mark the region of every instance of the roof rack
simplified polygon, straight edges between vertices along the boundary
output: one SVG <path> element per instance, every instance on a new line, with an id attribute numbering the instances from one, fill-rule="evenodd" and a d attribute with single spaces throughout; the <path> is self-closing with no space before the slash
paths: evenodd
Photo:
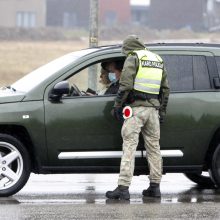
<path id="1" fill-rule="evenodd" d="M 210 43 L 196 42 L 198 43 L 172 43 L 158 42 L 160 43 L 156 43 L 144 44 L 147 46 L 194 46 L 209 47 L 220 47 L 220 44 Z"/>
<path id="2" fill-rule="evenodd" d="M 148 43 L 144 45 L 147 46 L 193 46 L 210 47 L 220 47 L 220 44 L 218 43 L 205 43 L 201 42 L 191 43 L 169 43 L 163 42 L 160 42 L 156 43 Z M 95 47 L 93 48 L 102 48 L 104 49 L 110 47 L 113 49 L 115 48 L 116 49 L 121 47 L 123 45 L 121 44 L 113 44 L 111 45 L 103 45 Z"/>

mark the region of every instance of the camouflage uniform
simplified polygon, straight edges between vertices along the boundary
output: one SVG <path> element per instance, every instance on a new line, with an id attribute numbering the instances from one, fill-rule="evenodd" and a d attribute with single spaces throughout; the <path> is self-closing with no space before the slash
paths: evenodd
<path id="1" fill-rule="evenodd" d="M 138 144 L 139 138 L 139 133 L 142 132 L 144 140 L 147 153 L 147 157 L 150 170 L 150 177 L 149 175 L 150 182 L 160 183 L 161 177 L 161 173 L 162 167 L 159 140 L 160 134 L 160 130 L 158 116 L 158 112 L 155 108 L 143 107 L 133 107 L 133 117 L 126 119 L 123 125 L 122 131 L 123 143 L 123 156 L 121 161 L 120 174 L 118 184 L 119 185 L 129 186 L 133 175 L 135 158 L 135 154 L 136 148 Z"/>
<path id="2" fill-rule="evenodd" d="M 121 161 L 120 173 L 118 183 L 118 185 L 126 186 L 130 185 L 134 170 L 135 153 L 138 143 L 140 131 L 142 132 L 145 144 L 150 172 L 149 178 L 152 183 L 160 183 L 162 175 L 162 158 L 161 158 L 159 141 L 160 135 L 160 129 L 159 114 L 162 119 L 166 113 L 166 107 L 168 102 L 169 92 L 169 87 L 165 68 L 163 71 L 159 97 L 157 98 L 150 98 L 146 100 L 136 100 L 129 105 L 132 107 L 133 112 L 133 116 L 125 120 L 122 128 L 123 148 L 123 155 Z M 139 64 L 139 60 L 136 55 L 128 55 L 133 51 L 146 49 L 144 44 L 135 36 L 129 36 L 123 43 L 122 52 L 127 55 L 120 79 L 120 84 L 114 106 L 116 108 L 123 107 L 126 103 L 129 95 L 133 89 L 134 82 Z"/>

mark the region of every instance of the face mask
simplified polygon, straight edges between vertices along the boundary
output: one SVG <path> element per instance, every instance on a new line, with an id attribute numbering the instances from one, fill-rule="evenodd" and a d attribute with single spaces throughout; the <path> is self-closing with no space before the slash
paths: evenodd
<path id="1" fill-rule="evenodd" d="M 110 81 L 112 82 L 116 81 L 116 77 L 115 73 L 111 72 L 109 72 L 108 75 Z"/>

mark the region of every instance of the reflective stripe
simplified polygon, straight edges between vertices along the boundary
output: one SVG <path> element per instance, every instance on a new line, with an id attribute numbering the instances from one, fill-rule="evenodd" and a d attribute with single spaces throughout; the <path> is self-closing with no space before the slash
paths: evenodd
<path id="1" fill-rule="evenodd" d="M 141 92 L 152 94 L 159 94 L 162 77 L 163 71 L 162 67 L 163 65 L 163 61 L 160 57 L 160 56 L 151 52 L 147 50 L 140 50 L 136 51 L 133 51 L 133 53 L 137 54 L 139 61 L 139 66 L 137 74 L 135 80 L 134 85 L 134 89 Z"/>
<path id="2" fill-rule="evenodd" d="M 153 84 L 160 85 L 161 84 L 161 80 L 146 79 L 142 78 L 136 78 L 135 81 L 135 83 L 140 83 L 149 84 Z"/>
<path id="3" fill-rule="evenodd" d="M 145 86 L 138 84 L 135 83 L 134 88 L 136 90 L 147 93 L 159 94 L 160 88 L 161 87 L 155 88 L 153 88 Z"/>

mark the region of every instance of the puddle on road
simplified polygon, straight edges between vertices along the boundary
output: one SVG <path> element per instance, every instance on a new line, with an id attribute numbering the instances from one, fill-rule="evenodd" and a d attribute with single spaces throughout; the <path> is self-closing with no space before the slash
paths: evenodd
<path id="1" fill-rule="evenodd" d="M 63 205 L 70 204 L 136 204 L 157 203 L 168 204 L 189 203 L 220 203 L 220 194 L 205 194 L 207 195 L 202 194 L 192 195 L 188 194 L 174 195 L 173 196 L 169 195 L 165 195 L 160 198 L 161 199 L 155 198 L 141 197 L 141 195 L 131 194 L 131 198 L 130 201 L 105 199 L 104 195 L 90 194 L 85 194 L 75 195 L 73 194 L 68 196 L 65 200 L 65 196 L 59 195 L 43 196 L 37 197 L 39 196 L 27 196 L 15 198 L 12 197 L 8 198 L 0 198 L 0 205 L 7 204 L 37 204 L 59 204 Z"/>
<path id="2" fill-rule="evenodd" d="M 131 200 L 129 201 L 107 200 L 105 196 L 105 192 L 115 187 L 115 179 L 117 179 L 117 175 L 71 175 L 67 176 L 63 175 L 57 176 L 51 175 L 48 183 L 48 177 L 40 176 L 42 182 L 39 182 L 39 176 L 34 175 L 33 178 L 22 191 L 11 197 L 7 198 L 0 198 L 0 205 L 7 204 L 32 204 L 36 205 L 47 204 L 58 204 L 62 205 L 71 204 L 132 204 L 158 203 L 167 204 L 192 203 L 220 203 L 220 189 L 211 188 L 209 189 L 200 188 L 188 180 L 183 175 L 175 174 L 171 174 L 164 177 L 161 186 L 162 199 L 158 199 L 142 197 L 142 190 L 148 186 L 147 177 L 143 176 L 135 177 L 133 183 L 130 188 Z"/>

